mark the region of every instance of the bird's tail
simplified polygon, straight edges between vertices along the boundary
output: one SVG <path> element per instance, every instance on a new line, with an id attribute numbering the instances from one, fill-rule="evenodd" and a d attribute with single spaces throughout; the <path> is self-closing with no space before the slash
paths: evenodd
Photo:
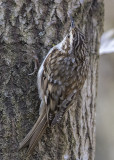
<path id="1" fill-rule="evenodd" d="M 27 153 L 27 155 L 30 155 L 33 151 L 33 150 L 37 143 L 39 141 L 43 134 L 48 125 L 47 117 L 46 113 L 40 122 L 38 126 L 37 125 L 34 133 L 33 136 L 32 136 L 30 141 L 29 146 Z"/>
<path id="2" fill-rule="evenodd" d="M 22 141 L 19 145 L 19 150 L 27 146 L 29 146 L 27 153 L 29 155 L 31 154 L 35 146 L 39 140 L 42 136 L 42 135 L 47 127 L 48 124 L 46 112 L 45 114 L 43 114 L 39 117 L 37 121 L 33 127 L 30 131 Z"/>

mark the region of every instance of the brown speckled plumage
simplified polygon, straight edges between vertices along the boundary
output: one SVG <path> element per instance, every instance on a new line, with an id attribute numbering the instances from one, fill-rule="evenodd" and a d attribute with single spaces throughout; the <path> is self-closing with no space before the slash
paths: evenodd
<path id="1" fill-rule="evenodd" d="M 48 125 L 52 126 L 60 122 L 64 114 L 69 108 L 71 104 L 73 97 L 76 93 L 78 91 L 82 88 L 86 79 L 88 71 L 88 53 L 85 40 L 85 37 L 81 31 L 76 27 L 71 27 L 69 32 L 63 40 L 62 42 L 52 48 L 47 55 L 42 64 L 39 70 L 38 75 L 38 85 L 39 95 L 41 99 L 40 111 L 40 115 L 36 123 L 32 129 L 20 144 L 20 149 L 28 145 L 29 146 L 28 150 L 28 154 L 31 154 L 35 146 L 41 137 L 44 131 Z"/>

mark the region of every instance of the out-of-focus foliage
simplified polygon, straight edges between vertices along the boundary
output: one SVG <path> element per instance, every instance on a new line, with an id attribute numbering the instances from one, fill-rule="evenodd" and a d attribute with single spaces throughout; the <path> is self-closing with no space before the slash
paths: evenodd
<path id="1" fill-rule="evenodd" d="M 105 54 L 113 53 L 114 51 L 114 29 L 112 29 L 108 31 L 103 34 L 101 38 L 100 50 L 99 51 L 100 55 Z"/>
<path id="2" fill-rule="evenodd" d="M 107 55 L 104 55 L 100 56 L 99 73 L 98 93 L 97 108 L 97 133 L 96 152 L 96 160 L 114 160 L 114 51 L 113 53 L 114 50 L 114 0 L 104 0 L 105 2 L 105 22 L 104 29 L 105 33 L 102 37 L 101 42 L 100 54 L 105 54 Z M 107 53 L 111 53 L 113 54 L 106 54 Z"/>

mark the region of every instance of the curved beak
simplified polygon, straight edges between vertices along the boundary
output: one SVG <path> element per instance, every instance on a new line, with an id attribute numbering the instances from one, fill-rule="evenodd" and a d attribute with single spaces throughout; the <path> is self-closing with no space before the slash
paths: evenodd
<path id="1" fill-rule="evenodd" d="M 73 19 L 71 15 L 70 16 L 71 24 L 71 28 L 75 28 L 74 20 Z"/>

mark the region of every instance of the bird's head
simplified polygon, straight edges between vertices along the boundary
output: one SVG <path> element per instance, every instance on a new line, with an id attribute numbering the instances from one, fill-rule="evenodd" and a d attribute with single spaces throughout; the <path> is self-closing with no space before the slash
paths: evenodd
<path id="1" fill-rule="evenodd" d="M 71 21 L 71 25 L 70 30 L 67 36 L 68 37 L 70 42 L 70 46 L 75 47 L 75 48 L 82 44 L 83 42 L 84 44 L 85 38 L 85 37 L 81 30 L 77 27 L 75 25 L 72 17 L 70 17 Z"/>

